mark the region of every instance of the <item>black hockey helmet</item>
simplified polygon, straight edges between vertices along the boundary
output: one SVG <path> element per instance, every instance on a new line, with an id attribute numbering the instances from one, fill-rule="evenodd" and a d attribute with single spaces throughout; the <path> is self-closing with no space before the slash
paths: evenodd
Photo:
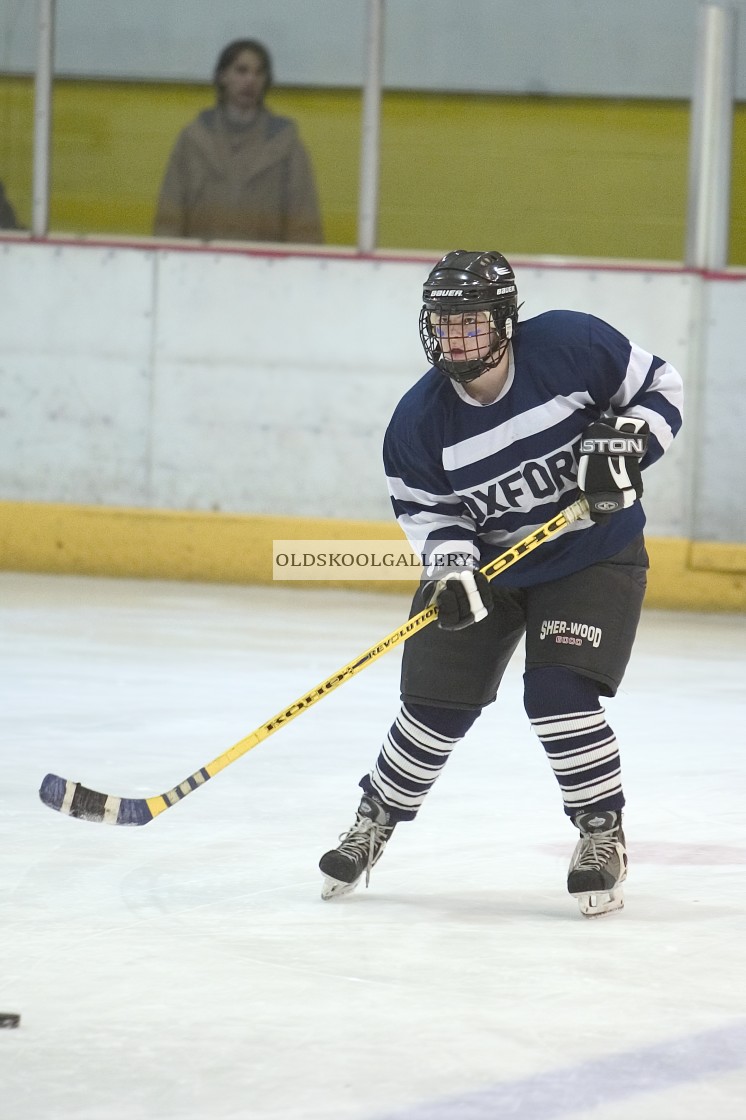
<path id="1" fill-rule="evenodd" d="M 472 381 L 496 363 L 504 354 L 518 318 L 517 293 L 514 271 L 504 256 L 497 251 L 477 252 L 458 250 L 447 253 L 429 274 L 423 288 L 423 305 L 420 315 L 420 336 L 426 354 L 431 364 L 459 383 Z M 455 361 L 445 358 L 436 326 L 438 315 L 447 316 L 470 313 L 476 311 L 489 312 L 494 332 L 494 341 L 490 353 L 481 358 L 465 361 Z"/>

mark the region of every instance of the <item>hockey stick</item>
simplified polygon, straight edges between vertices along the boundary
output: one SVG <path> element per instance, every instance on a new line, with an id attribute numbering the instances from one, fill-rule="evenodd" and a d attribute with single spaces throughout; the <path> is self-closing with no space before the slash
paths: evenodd
<path id="1" fill-rule="evenodd" d="M 188 795 L 358 672 L 435 619 L 438 607 L 432 606 L 420 612 L 353 661 L 328 678 L 175 787 L 163 794 L 147 798 L 122 798 L 94 791 L 77 782 L 68 780 L 53 774 L 46 774 L 38 794 L 44 804 L 69 816 L 90 821 L 122 825 L 144 825 Z M 588 502 L 582 497 L 480 570 L 490 580 L 546 541 L 568 525 L 588 515 Z"/>

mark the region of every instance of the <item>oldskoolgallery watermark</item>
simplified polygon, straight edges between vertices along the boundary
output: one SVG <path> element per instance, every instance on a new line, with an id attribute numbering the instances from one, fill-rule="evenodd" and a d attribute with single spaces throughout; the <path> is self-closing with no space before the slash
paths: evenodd
<path id="1" fill-rule="evenodd" d="M 466 547 L 447 548 L 431 542 L 418 553 L 407 541 L 375 540 L 274 540 L 273 545 L 273 580 L 397 580 L 418 579 L 427 571 L 437 571 L 438 576 L 474 565 L 471 550 Z"/>

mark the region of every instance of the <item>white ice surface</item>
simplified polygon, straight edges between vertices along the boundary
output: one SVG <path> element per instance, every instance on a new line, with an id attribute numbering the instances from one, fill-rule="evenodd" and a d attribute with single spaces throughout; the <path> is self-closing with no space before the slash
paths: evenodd
<path id="1" fill-rule="evenodd" d="M 407 602 L 396 595 L 229 587 L 4 574 L 0 576 L 0 1009 L 22 1013 L 21 1029 L 0 1031 L 0 1119 L 5 1120 L 547 1120 L 742 1120 L 746 1115 L 746 619 L 647 612 L 621 694 L 606 707 L 622 746 L 631 868 L 624 912 L 591 922 L 582 919 L 563 885 L 575 834 L 563 815 L 554 779 L 521 708 L 521 661 L 515 657 L 498 700 L 459 747 L 416 824 L 400 826 L 368 889 L 333 903 L 320 902 L 317 858 L 353 820 L 359 776 L 369 768 L 398 705 L 398 651 L 385 656 L 145 828 L 119 828 L 76 821 L 41 806 L 36 791 L 47 770 L 117 795 L 150 796 L 174 786 L 393 629 L 406 617 Z"/>

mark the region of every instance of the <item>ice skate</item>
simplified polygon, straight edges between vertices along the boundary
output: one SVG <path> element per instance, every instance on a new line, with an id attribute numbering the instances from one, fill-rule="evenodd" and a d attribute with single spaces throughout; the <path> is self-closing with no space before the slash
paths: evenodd
<path id="1" fill-rule="evenodd" d="M 320 896 L 326 900 L 350 893 L 355 889 L 364 873 L 367 887 L 372 868 L 379 860 L 392 833 L 396 822 L 389 824 L 389 815 L 384 806 L 372 797 L 364 796 L 358 808 L 355 821 L 349 831 L 340 837 L 341 842 L 338 847 L 325 853 L 320 860 L 319 867 L 325 877 Z"/>
<path id="2" fill-rule="evenodd" d="M 626 878 L 628 862 L 620 812 L 608 811 L 596 811 L 589 809 L 577 813 L 573 819 L 581 835 L 570 862 L 567 885 L 569 893 L 577 899 L 581 914 L 589 918 L 601 916 L 622 908 L 624 903 L 621 885 Z"/>

